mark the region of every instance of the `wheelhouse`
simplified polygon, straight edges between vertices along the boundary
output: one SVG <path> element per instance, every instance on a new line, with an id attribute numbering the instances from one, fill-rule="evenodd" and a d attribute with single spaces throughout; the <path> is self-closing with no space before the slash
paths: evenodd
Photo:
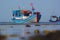
<path id="1" fill-rule="evenodd" d="M 13 11 L 13 19 L 15 20 L 16 19 L 20 20 L 21 18 L 23 20 L 27 18 L 32 15 L 32 12 L 28 10 L 17 10 Z"/>

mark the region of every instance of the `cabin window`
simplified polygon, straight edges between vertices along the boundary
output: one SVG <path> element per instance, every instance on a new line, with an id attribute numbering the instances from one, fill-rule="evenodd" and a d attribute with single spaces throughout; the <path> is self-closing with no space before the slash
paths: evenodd
<path id="1" fill-rule="evenodd" d="M 20 10 L 16 11 L 16 16 L 19 16 L 17 17 L 22 16 L 20 14 Z"/>
<path id="2" fill-rule="evenodd" d="M 25 14 L 23 15 L 25 16 L 29 16 L 29 14 L 27 13 Z"/>
<path id="3" fill-rule="evenodd" d="M 20 10 L 16 10 L 18 11 L 13 11 L 13 16 L 14 16 L 18 17 L 22 15 L 21 14 Z"/>

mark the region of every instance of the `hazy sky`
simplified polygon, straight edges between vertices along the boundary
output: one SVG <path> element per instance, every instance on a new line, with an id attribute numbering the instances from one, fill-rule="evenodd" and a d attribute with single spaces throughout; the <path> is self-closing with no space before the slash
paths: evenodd
<path id="1" fill-rule="evenodd" d="M 41 12 L 42 17 L 40 21 L 43 22 L 48 22 L 51 15 L 55 15 L 60 16 L 60 0 L 0 0 L 0 22 L 7 22 L 11 21 L 13 9 L 14 10 L 18 9 L 19 4 L 22 10 L 23 9 L 27 9 L 31 10 L 30 2 L 31 3 L 33 3 L 36 10 L 37 11 Z"/>

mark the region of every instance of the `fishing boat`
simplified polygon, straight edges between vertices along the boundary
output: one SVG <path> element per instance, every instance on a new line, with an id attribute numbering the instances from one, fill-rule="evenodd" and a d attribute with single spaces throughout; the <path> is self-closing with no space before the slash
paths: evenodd
<path id="1" fill-rule="evenodd" d="M 34 12 L 34 8 L 33 7 L 31 12 L 31 10 L 19 10 L 21 9 L 17 10 L 13 10 L 13 14 L 12 17 L 13 15 L 12 21 L 15 23 L 30 23 L 34 22 L 35 23 L 39 22 L 39 21 L 41 17 L 41 16 L 40 12 Z"/>

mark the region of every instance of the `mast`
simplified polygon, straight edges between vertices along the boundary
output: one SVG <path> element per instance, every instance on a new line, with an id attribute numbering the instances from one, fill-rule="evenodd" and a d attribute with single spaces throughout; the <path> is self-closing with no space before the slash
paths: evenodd
<path id="1" fill-rule="evenodd" d="M 32 2 L 30 5 L 32 8 L 32 16 L 35 10 L 35 7 L 34 9 Z"/>

